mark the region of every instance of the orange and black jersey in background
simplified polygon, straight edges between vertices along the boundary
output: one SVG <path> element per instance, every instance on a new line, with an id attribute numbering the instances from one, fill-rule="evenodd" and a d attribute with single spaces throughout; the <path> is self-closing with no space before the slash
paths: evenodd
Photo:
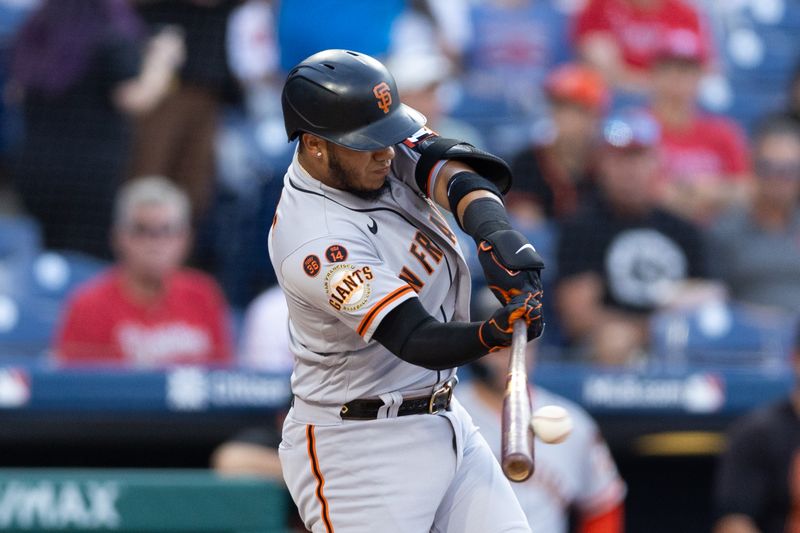
<path id="1" fill-rule="evenodd" d="M 761 409 L 745 417 L 734 425 L 729 435 L 728 447 L 721 459 L 716 480 L 715 503 L 718 517 L 731 514 L 743 514 L 753 519 L 762 533 L 800 533 L 800 414 L 788 399 Z"/>

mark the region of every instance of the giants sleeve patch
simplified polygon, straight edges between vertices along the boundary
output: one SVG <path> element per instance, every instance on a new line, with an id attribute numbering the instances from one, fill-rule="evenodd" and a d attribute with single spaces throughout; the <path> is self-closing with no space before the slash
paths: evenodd
<path id="1" fill-rule="evenodd" d="M 368 303 L 372 290 L 370 282 L 374 276 L 370 266 L 357 267 L 351 264 L 338 264 L 327 271 L 324 283 L 324 287 L 329 299 L 328 304 L 336 310 L 343 310 L 347 312 L 353 312 L 362 308 Z"/>

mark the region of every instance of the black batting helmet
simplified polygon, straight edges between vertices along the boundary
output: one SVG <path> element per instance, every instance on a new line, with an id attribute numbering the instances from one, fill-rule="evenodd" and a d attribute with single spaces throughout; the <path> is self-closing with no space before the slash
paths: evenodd
<path id="1" fill-rule="evenodd" d="M 290 141 L 296 138 L 303 132 L 307 132 L 348 148 L 361 151 L 379 150 L 402 141 L 420 129 L 425 123 L 426 119 L 421 113 L 401 103 L 394 78 L 382 63 L 367 55 L 351 51 L 334 49 L 319 52 L 307 58 L 290 71 L 282 92 L 282 104 L 286 131 Z"/>

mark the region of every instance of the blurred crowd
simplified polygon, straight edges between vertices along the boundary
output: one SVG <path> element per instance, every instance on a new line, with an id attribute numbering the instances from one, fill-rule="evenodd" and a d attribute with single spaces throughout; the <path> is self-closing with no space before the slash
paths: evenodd
<path id="1" fill-rule="evenodd" d="M 516 179 L 507 201 L 515 222 L 547 259 L 547 331 L 542 342 L 544 356 L 610 365 L 642 365 L 663 351 L 689 358 L 694 340 L 714 335 L 733 361 L 742 345 L 753 359 L 753 337 L 779 327 L 800 311 L 800 83 L 793 49 L 775 58 L 766 36 L 800 29 L 800 16 L 790 2 L 771 9 L 686 0 L 410 0 L 334 2 L 330 0 L 7 0 L 0 3 L 0 76 L 4 83 L 0 135 L 4 219 L 33 221 L 35 247 L 94 264 L 113 267 L 85 285 L 73 284 L 62 295 L 69 300 L 53 331 L 55 354 L 63 361 L 98 356 L 154 364 L 174 361 L 229 362 L 246 349 L 261 314 L 276 313 L 262 293 L 276 283 L 264 244 L 293 146 L 286 142 L 279 102 L 282 80 L 293 65 L 317 50 L 334 47 L 355 49 L 383 59 L 396 77 L 403 100 L 427 115 L 429 125 L 441 135 L 463 139 L 508 159 Z M 748 68 L 760 79 L 757 93 L 773 95 L 768 101 L 747 96 L 748 85 L 733 85 Z M 475 270 L 475 315 L 487 313 L 479 269 Z M 95 309 L 112 294 L 128 306 L 122 315 Z M 10 274 L 4 291 L 24 298 L 24 285 Z M 196 291 L 200 303 L 183 308 L 184 291 Z M 764 42 L 741 36 L 760 27 Z M 212 322 L 234 315 L 236 327 Z M 119 334 L 117 322 L 135 323 Z M 743 320 L 759 328 L 737 328 Z M 769 346 L 755 357 L 771 357 Z"/>

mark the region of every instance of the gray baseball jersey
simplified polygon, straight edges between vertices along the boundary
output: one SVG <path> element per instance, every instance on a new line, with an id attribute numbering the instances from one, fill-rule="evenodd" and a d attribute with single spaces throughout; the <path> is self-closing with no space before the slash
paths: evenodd
<path id="1" fill-rule="evenodd" d="M 455 374 L 455 370 L 433 371 L 403 361 L 371 338 L 385 316 L 405 300 L 416 297 L 430 314 L 441 321 L 468 321 L 470 277 L 457 240 L 441 213 L 418 187 L 413 176 L 418 156 L 414 149 L 417 140 L 431 133 L 424 129 L 395 148 L 386 194 L 373 201 L 328 187 L 310 176 L 295 158 L 289 168 L 269 240 L 270 255 L 289 308 L 289 342 L 296 359 L 291 379 L 295 400 L 285 420 L 279 452 L 285 481 L 307 529 L 315 532 L 430 531 L 441 533 L 531 532 L 521 508 L 489 448 L 455 398 L 448 410 L 432 415 L 397 416 L 403 398 L 430 395 L 436 386 Z M 353 399 L 380 398 L 385 405 L 378 411 L 378 420 L 342 420 L 340 407 Z"/>
<path id="2" fill-rule="evenodd" d="M 456 370 L 432 371 L 403 361 L 371 338 L 383 318 L 394 308 L 407 299 L 417 297 L 428 312 L 441 322 L 469 320 L 470 277 L 455 235 L 438 209 L 414 181 L 414 169 L 419 156 L 413 147 L 431 131 L 424 129 L 396 147 L 388 179 L 389 190 L 377 200 L 364 200 L 352 194 L 326 186 L 309 175 L 295 157 L 285 177 L 284 188 L 269 237 L 269 254 L 289 305 L 291 349 L 296 358 L 291 387 L 297 400 L 319 407 L 331 406 L 330 416 L 337 419 L 340 406 L 354 399 L 427 390 L 453 375 Z M 326 416 L 319 419 L 306 421 L 316 423 L 332 420 Z"/>

